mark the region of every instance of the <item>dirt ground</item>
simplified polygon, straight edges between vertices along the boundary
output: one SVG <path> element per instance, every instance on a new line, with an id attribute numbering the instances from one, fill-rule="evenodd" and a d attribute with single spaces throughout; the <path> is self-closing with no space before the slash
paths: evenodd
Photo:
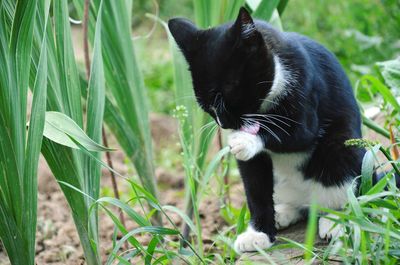
<path id="1" fill-rule="evenodd" d="M 37 264 L 71 265 L 84 264 L 83 253 L 75 227 L 71 216 L 69 207 L 55 179 L 42 156 L 39 163 L 38 187 L 39 191 L 38 198 L 38 214 L 37 235 L 36 260 Z M 177 173 L 172 174 L 160 166 L 155 170 L 161 188 L 159 193 L 163 205 L 172 205 L 184 210 L 183 187 L 183 176 L 182 169 L 177 169 Z M 224 228 L 225 224 L 219 213 L 220 208 L 218 199 L 213 199 L 212 196 L 204 199 L 200 207 L 200 213 L 204 234 L 204 241 L 206 245 L 211 242 L 212 235 Z M 170 141 L 177 141 L 176 122 L 168 116 L 152 115 L 151 120 L 154 143 L 156 149 L 163 148 L 163 143 Z M 114 223 L 102 212 L 100 218 L 100 237 L 102 258 L 104 262 L 112 246 Z M 131 169 L 124 156 L 123 151 L 118 151 L 111 154 L 115 170 L 123 175 L 129 173 Z M 102 188 L 111 189 L 111 179 L 107 170 L 103 170 Z M 4 250 L 0 249 L 0 265 L 5 265 L 9 263 Z M 128 192 L 129 188 L 123 180 L 118 180 L 121 193 Z M 176 214 L 169 215 L 177 226 L 181 227 L 181 220 Z M 132 229 L 135 225 L 127 219 L 127 227 Z M 234 196 L 239 198 L 238 204 L 243 203 L 245 199 L 241 196 Z M 148 238 L 141 238 L 143 242 Z M 243 193 L 235 188 L 236 192 Z"/>

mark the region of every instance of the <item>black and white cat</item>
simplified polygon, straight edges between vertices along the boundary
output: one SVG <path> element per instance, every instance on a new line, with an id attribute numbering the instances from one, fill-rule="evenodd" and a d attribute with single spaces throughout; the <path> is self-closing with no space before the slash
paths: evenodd
<path id="1" fill-rule="evenodd" d="M 362 159 L 366 150 L 344 146 L 346 139 L 361 138 L 361 122 L 359 110 L 348 78 L 334 55 L 321 45 L 306 37 L 295 33 L 280 32 L 263 21 L 253 20 L 248 12 L 242 7 L 236 21 L 206 30 L 200 30 L 191 21 L 181 18 L 171 19 L 167 25 L 190 66 L 196 98 L 201 107 L 213 117 L 220 127 L 233 130 L 228 138 L 232 154 L 236 157 L 245 188 L 248 206 L 251 213 L 251 222 L 247 231 L 239 235 L 235 243 L 235 248 L 237 252 L 254 251 L 256 246 L 267 249 L 274 242 L 277 229 L 286 227 L 298 221 L 313 199 L 321 206 L 336 209 L 343 207 L 347 200 L 347 190 L 356 176 L 360 175 Z M 319 235 L 323 238 L 329 238 L 340 232 L 338 228 L 331 229 L 333 222 L 325 218 L 319 218 Z"/>

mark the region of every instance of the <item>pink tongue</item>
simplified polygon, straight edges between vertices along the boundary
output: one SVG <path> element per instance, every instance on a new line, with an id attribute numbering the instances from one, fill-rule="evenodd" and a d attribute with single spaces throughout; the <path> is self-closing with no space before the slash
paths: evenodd
<path id="1" fill-rule="evenodd" d="M 242 131 L 246 132 L 250 134 L 256 135 L 258 132 L 260 128 L 260 127 L 259 123 L 253 123 L 255 124 L 243 126 L 239 129 Z"/>

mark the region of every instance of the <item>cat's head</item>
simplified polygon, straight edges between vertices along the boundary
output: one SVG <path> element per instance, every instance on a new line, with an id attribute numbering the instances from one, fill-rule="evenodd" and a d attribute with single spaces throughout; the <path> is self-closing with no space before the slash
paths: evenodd
<path id="1" fill-rule="evenodd" d="M 187 60 L 192 76 L 195 95 L 200 106 L 213 117 L 222 128 L 239 129 L 243 124 L 242 115 L 257 113 L 272 84 L 274 72 L 273 58 L 265 43 L 262 34 L 257 28 L 246 8 L 241 8 L 235 22 L 226 24 L 213 28 L 205 30 L 198 29 L 191 21 L 181 18 L 171 19 L 168 24 L 170 31 Z"/>

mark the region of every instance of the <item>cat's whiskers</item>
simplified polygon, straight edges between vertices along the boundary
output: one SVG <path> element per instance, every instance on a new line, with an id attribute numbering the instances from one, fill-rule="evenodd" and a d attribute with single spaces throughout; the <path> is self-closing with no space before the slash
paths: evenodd
<path id="1" fill-rule="evenodd" d="M 245 126 L 251 126 L 255 124 L 259 124 L 260 128 L 262 128 L 269 132 L 269 133 L 281 143 L 283 142 L 281 140 L 273 130 L 264 124 L 261 123 L 256 121 L 251 118 L 245 118 L 241 117 L 242 121 L 244 122 Z"/>
<path id="2" fill-rule="evenodd" d="M 262 84 L 271 83 L 272 85 L 273 81 L 269 81 L 265 80 L 266 81 L 261 81 L 255 84 L 258 85 Z"/>
<path id="3" fill-rule="evenodd" d="M 253 119 L 257 119 L 262 121 L 265 120 L 275 123 L 276 122 L 271 121 L 273 120 L 277 120 L 275 121 L 279 122 L 288 127 L 291 127 L 291 125 L 280 119 L 275 117 L 270 116 L 268 117 L 252 117 Z"/>
<path id="4" fill-rule="evenodd" d="M 273 125 L 277 127 L 283 131 L 283 132 L 289 136 L 290 136 L 290 133 L 286 130 L 277 124 L 273 121 L 269 119 L 266 117 L 262 118 L 252 118 L 253 120 L 261 122 L 265 122 Z M 282 122 L 289 127 L 292 127 L 286 123 Z"/>
<path id="5" fill-rule="evenodd" d="M 229 112 L 226 107 L 225 104 L 224 100 L 222 100 L 222 105 L 223 109 L 226 113 L 230 113 Z"/>
<path id="6" fill-rule="evenodd" d="M 213 120 L 208 123 L 204 125 L 200 128 L 200 134 L 204 133 L 202 132 L 214 125 L 216 125 L 215 121 Z"/>
<path id="7" fill-rule="evenodd" d="M 205 137 L 203 143 L 204 146 L 208 141 L 212 134 L 215 130 L 215 128 L 216 130 L 218 126 L 214 121 L 214 125 L 211 128 L 207 135 Z M 203 146 L 200 148 L 202 149 L 205 147 Z"/>
<path id="8" fill-rule="evenodd" d="M 265 102 L 263 101 L 268 102 L 276 106 L 277 106 L 281 105 L 277 102 L 275 102 L 271 100 L 269 100 L 265 98 L 266 99 L 260 99 L 260 101 Z"/>
<path id="9" fill-rule="evenodd" d="M 262 124 L 258 123 L 260 127 L 266 130 L 267 131 L 273 136 L 280 142 L 281 142 L 281 140 L 273 130 L 269 127 L 264 124 Z M 253 125 L 251 124 L 253 123 L 248 123 L 249 126 Z"/>
<path id="10" fill-rule="evenodd" d="M 277 118 L 285 119 L 292 122 L 298 124 L 302 124 L 288 117 L 282 115 L 276 114 L 268 114 L 269 116 Z"/>
<path id="11" fill-rule="evenodd" d="M 276 119 L 280 118 L 283 119 L 290 121 L 297 124 L 302 124 L 288 117 L 277 114 L 274 114 L 270 113 L 268 114 L 245 114 L 242 116 L 251 117 L 268 117 L 270 118 L 274 117 Z"/>

